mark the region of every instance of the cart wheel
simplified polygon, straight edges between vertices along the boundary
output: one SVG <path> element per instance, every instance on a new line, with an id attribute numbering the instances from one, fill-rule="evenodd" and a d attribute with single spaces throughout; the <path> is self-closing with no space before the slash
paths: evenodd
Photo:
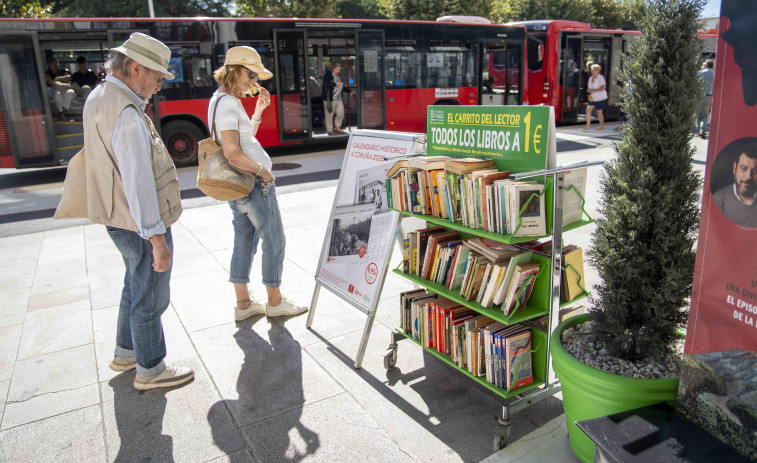
<path id="1" fill-rule="evenodd" d="M 504 436 L 495 435 L 494 437 L 493 435 L 493 450 L 495 453 L 506 447 L 507 443 L 507 438 Z"/>
<path id="2" fill-rule="evenodd" d="M 392 368 L 396 365 L 397 357 L 397 348 L 395 347 L 387 350 L 384 356 L 384 367 L 388 370 Z"/>

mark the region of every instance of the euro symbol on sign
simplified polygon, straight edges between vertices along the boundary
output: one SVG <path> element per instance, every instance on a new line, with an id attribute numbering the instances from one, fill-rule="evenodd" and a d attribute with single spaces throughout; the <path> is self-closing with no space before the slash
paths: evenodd
<path id="1" fill-rule="evenodd" d="M 540 154 L 540 149 L 536 148 L 539 146 L 541 137 L 540 132 L 542 128 L 542 124 L 539 124 L 535 129 L 534 133 L 533 140 L 534 151 L 538 154 Z"/>

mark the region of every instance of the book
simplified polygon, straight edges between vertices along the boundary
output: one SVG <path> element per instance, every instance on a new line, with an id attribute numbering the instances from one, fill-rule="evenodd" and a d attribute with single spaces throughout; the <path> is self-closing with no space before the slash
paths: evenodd
<path id="1" fill-rule="evenodd" d="M 467 242 L 470 247 L 481 254 L 494 263 L 499 263 L 506 259 L 523 252 L 520 249 L 514 246 L 489 239 L 477 237 L 469 240 Z"/>
<path id="2" fill-rule="evenodd" d="M 539 262 L 527 262 L 522 264 L 516 265 L 512 279 L 504 302 L 502 306 L 503 312 L 507 315 L 525 306 L 533 288 L 540 266 Z"/>
<path id="3" fill-rule="evenodd" d="M 519 333 L 508 336 L 505 340 L 505 354 L 507 373 L 505 386 L 509 390 L 516 389 L 533 383 L 531 351 L 531 332 L 526 330 Z"/>
<path id="4" fill-rule="evenodd" d="M 494 231 L 491 226 L 491 222 L 489 217 L 491 194 L 488 194 L 489 188 L 495 181 L 506 179 L 510 176 L 511 172 L 509 171 L 505 171 L 501 172 L 493 172 L 481 176 L 480 181 L 482 188 L 481 194 L 482 196 L 482 202 L 488 206 L 482 209 L 483 215 L 483 229 L 486 231 Z"/>
<path id="5" fill-rule="evenodd" d="M 467 241 L 463 241 L 460 246 L 456 254 L 455 259 L 452 265 L 452 272 L 448 281 L 447 288 L 451 290 L 454 289 L 459 288 L 462 284 L 468 262 L 468 258 L 472 249 L 468 246 Z"/>
<path id="6" fill-rule="evenodd" d="M 445 229 L 441 227 L 432 227 L 428 228 L 417 230 L 417 245 L 415 265 L 416 275 L 421 276 L 422 266 L 424 262 L 425 254 L 428 242 L 430 236 L 437 233 L 441 233 L 445 231 Z"/>
<path id="7" fill-rule="evenodd" d="M 510 258 L 508 262 L 508 266 L 499 288 L 496 293 L 493 302 L 494 305 L 501 305 L 506 297 L 505 291 L 508 289 L 514 273 L 515 267 L 520 264 L 530 261 L 533 255 L 533 251 L 526 251 Z"/>
<path id="8" fill-rule="evenodd" d="M 582 168 L 565 172 L 563 184 L 564 188 L 563 207 L 563 225 L 570 224 L 583 218 L 583 209 L 585 194 L 587 179 L 587 168 Z"/>
<path id="9" fill-rule="evenodd" d="M 488 168 L 494 166 L 494 160 L 485 158 L 456 158 L 445 163 L 444 169 L 450 172 L 460 175 L 464 175 L 477 170 Z"/>
<path id="10" fill-rule="evenodd" d="M 477 297 L 482 281 L 485 272 L 488 264 L 484 258 L 484 262 L 477 263 L 475 271 L 467 289 L 465 297 L 468 300 L 473 300 Z"/>
<path id="11" fill-rule="evenodd" d="M 515 237 L 539 236 L 546 235 L 546 211 L 543 190 L 543 185 L 537 184 L 513 184 L 510 197 L 512 206 L 511 208 L 513 220 L 512 231 Z M 520 219 L 520 227 L 518 224 Z"/>
<path id="12" fill-rule="evenodd" d="M 564 301 L 571 301 L 583 293 L 581 286 L 585 287 L 584 276 L 583 253 L 581 247 L 577 247 L 571 250 L 564 251 L 563 257 L 562 284 L 562 295 Z"/>
<path id="13" fill-rule="evenodd" d="M 428 240 L 426 244 L 426 250 L 423 262 L 420 276 L 425 279 L 429 279 L 434 261 L 435 255 L 438 251 L 437 245 L 442 242 L 449 242 L 459 237 L 458 232 L 454 231 L 436 231 L 428 235 Z"/>
<path id="14" fill-rule="evenodd" d="M 476 302 L 480 304 L 483 296 L 485 292 L 485 290 L 489 283 L 490 276 L 493 266 L 491 262 L 487 262 L 486 266 L 479 289 L 475 297 Z"/>
<path id="15" fill-rule="evenodd" d="M 408 163 L 408 159 L 402 159 L 397 161 L 396 161 L 394 165 L 387 171 L 387 177 L 394 177 L 400 174 L 401 169 L 407 169 Z"/>
<path id="16" fill-rule="evenodd" d="M 402 241 L 402 247 L 403 269 L 403 273 L 410 273 L 410 248 L 409 244 L 410 242 L 409 238 L 403 238 Z"/>
<path id="17" fill-rule="evenodd" d="M 492 307 L 493 300 L 495 293 L 496 288 L 498 288 L 500 284 L 505 271 L 505 266 L 500 264 L 495 264 L 492 269 L 492 276 L 483 296 L 481 302 L 482 306 L 487 308 Z"/>
<path id="18" fill-rule="evenodd" d="M 408 334 L 412 334 L 411 313 L 411 307 L 410 305 L 411 301 L 417 298 L 426 297 L 431 296 L 425 291 L 427 290 L 421 288 L 400 293 L 400 314 L 401 326 L 404 332 Z"/>
<path id="19" fill-rule="evenodd" d="M 417 238 L 417 231 L 411 231 L 407 233 L 408 243 L 409 272 L 405 272 L 415 274 L 416 272 L 416 260 Z"/>
<path id="20" fill-rule="evenodd" d="M 562 322 L 572 317 L 586 313 L 586 307 L 582 305 L 577 305 L 579 306 L 566 307 L 559 310 L 559 322 Z"/>

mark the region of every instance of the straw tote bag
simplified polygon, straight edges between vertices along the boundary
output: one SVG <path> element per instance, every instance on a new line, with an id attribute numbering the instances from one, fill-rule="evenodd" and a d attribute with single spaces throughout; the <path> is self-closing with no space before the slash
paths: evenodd
<path id="1" fill-rule="evenodd" d="M 232 201 L 249 195 L 255 185 L 255 174 L 239 170 L 230 165 L 223 153 L 222 147 L 218 144 L 215 129 L 215 118 L 218 102 L 226 95 L 222 95 L 216 102 L 213 112 L 211 123 L 211 137 L 199 141 L 198 161 L 199 160 L 197 185 L 198 189 L 208 196 L 221 201 Z"/>

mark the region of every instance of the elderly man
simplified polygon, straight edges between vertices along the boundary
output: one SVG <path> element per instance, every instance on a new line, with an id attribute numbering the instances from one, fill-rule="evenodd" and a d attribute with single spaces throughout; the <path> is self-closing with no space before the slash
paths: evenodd
<path id="1" fill-rule="evenodd" d="M 137 369 L 133 387 L 140 390 L 177 386 L 192 380 L 194 374 L 191 369 L 164 364 L 166 349 L 161 320 L 161 316 L 169 305 L 169 286 L 173 248 L 170 226 L 177 221 L 182 211 L 178 178 L 173 162 L 149 118 L 144 112 L 146 100 L 160 89 L 162 80 L 175 78 L 167 69 L 171 53 L 163 43 L 143 33 L 133 33 L 122 46 L 112 49 L 105 67 L 109 77 L 90 93 L 83 110 L 84 142 L 86 169 L 86 214 L 91 221 L 105 225 L 111 238 L 122 255 L 126 269 L 117 325 L 115 356 L 109 367 L 117 372 Z"/>

